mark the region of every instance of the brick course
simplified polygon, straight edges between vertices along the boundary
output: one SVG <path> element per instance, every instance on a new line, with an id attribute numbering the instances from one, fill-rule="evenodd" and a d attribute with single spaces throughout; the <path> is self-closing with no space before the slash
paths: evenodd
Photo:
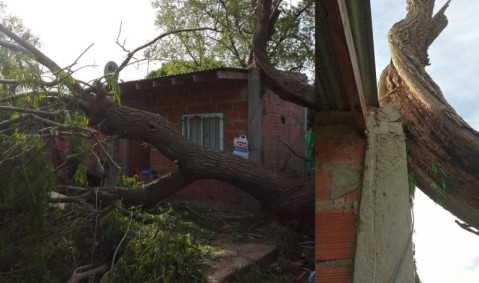
<path id="1" fill-rule="evenodd" d="M 359 201 L 362 180 L 356 187 L 333 200 L 331 191 L 334 187 L 332 182 L 333 170 L 340 168 L 350 168 L 360 176 L 364 167 L 365 147 L 365 138 L 359 135 L 350 123 L 339 124 L 336 118 L 337 113 L 321 113 L 316 125 L 315 154 L 316 159 L 315 180 L 315 249 L 316 271 L 316 282 L 346 283 L 352 281 L 352 268 L 351 264 L 354 257 L 357 218 L 354 208 Z"/>
<path id="2" fill-rule="evenodd" d="M 223 113 L 223 149 L 228 152 L 232 152 L 234 138 L 247 133 L 248 127 L 248 80 L 216 80 L 212 82 L 203 82 L 187 83 L 170 87 L 150 89 L 146 92 L 136 91 L 126 92 L 122 99 L 124 105 L 159 114 L 167 119 L 181 130 L 181 115 L 189 114 Z M 288 148 L 279 141 L 280 139 L 292 147 L 299 155 L 304 153 L 305 142 L 303 138 L 304 108 L 282 100 L 273 93 L 266 90 L 257 109 L 262 115 L 262 139 L 263 145 L 261 157 L 263 165 L 267 168 L 282 173 L 301 174 L 304 168 L 302 160 L 292 154 Z M 239 190 L 223 182 L 212 180 L 201 180 L 193 183 L 183 189 L 176 195 L 181 198 L 196 200 L 205 200 L 222 202 L 234 205 L 241 203 L 244 198 Z M 159 177 L 175 168 L 175 164 L 167 159 L 152 147 L 149 151 L 149 167 L 158 172 Z M 131 169 L 127 173 L 131 175 L 146 168 L 127 168 Z"/>

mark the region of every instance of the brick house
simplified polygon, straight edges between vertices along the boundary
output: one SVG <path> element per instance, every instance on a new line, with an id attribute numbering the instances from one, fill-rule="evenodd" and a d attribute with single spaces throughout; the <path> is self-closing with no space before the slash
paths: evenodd
<path id="1" fill-rule="evenodd" d="M 122 105 L 160 114 L 174 124 L 182 134 L 192 141 L 213 149 L 232 152 L 234 138 L 244 134 L 248 138 L 249 159 L 259 162 L 269 169 L 279 173 L 297 176 L 305 174 L 304 160 L 298 157 L 304 155 L 306 145 L 305 140 L 306 108 L 285 101 L 261 84 L 258 71 L 236 68 L 218 68 L 208 70 L 120 83 L 122 98 Z M 175 198 L 213 203 L 220 207 L 242 206 L 254 209 L 259 207 L 257 201 L 243 192 L 223 182 L 212 180 L 200 180 L 191 184 L 175 195 Z M 120 140 L 117 144 L 115 154 L 125 173 L 131 176 L 149 168 L 157 172 L 159 177 L 175 168 L 175 164 L 149 145 L 130 140 Z"/>
<path id="2" fill-rule="evenodd" d="M 415 268 L 412 237 L 413 227 L 409 195 L 406 144 L 400 115 L 391 104 L 380 106 L 377 87 L 370 1 L 319 1 L 316 6 L 316 42 L 321 42 L 316 47 L 316 79 L 315 172 L 315 282 L 341 283 L 360 282 L 415 282 Z"/>

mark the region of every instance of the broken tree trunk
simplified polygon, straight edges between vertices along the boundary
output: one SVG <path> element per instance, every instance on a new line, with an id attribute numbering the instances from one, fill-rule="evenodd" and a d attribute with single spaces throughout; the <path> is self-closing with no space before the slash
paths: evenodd
<path id="1" fill-rule="evenodd" d="M 29 54 L 39 63 L 45 66 L 67 85 L 72 95 L 62 97 L 81 109 L 88 117 L 91 125 L 108 135 L 114 135 L 148 142 L 169 159 L 174 160 L 178 167 L 175 171 L 139 190 L 131 190 L 116 188 L 93 189 L 90 193 L 82 196 L 95 205 L 99 201 L 104 205 L 119 199 L 127 205 L 151 205 L 180 190 L 191 182 L 201 179 L 216 179 L 233 185 L 250 194 L 261 202 L 265 208 L 280 218 L 288 221 L 297 218 L 311 220 L 314 207 L 314 185 L 312 180 L 286 180 L 281 176 L 264 168 L 259 164 L 229 153 L 210 150 L 195 144 L 183 137 L 176 128 L 160 115 L 118 105 L 109 98 L 103 85 L 98 81 L 84 86 L 75 79 L 68 80 L 60 76 L 64 71 L 52 60 L 35 47 L 0 24 L 0 30 L 19 45 L 8 45 L 6 48 Z M 312 106 L 312 87 L 298 80 L 297 76 L 280 77 L 288 82 L 285 91 L 278 94 L 285 99 L 306 106 Z M 261 31 L 255 34 L 255 49 L 263 50 L 270 35 L 265 35 L 264 28 L 272 29 L 277 15 L 269 20 L 271 13 L 271 0 L 264 0 L 260 2 L 262 14 L 257 14 Z M 185 31 L 204 30 L 209 28 L 198 28 L 167 32 L 131 52 L 117 70 L 116 75 L 126 65 L 136 52 L 156 42 L 169 34 Z M 261 55 L 263 72 L 273 78 L 276 74 L 265 54 Z M 275 81 L 270 83 L 274 89 L 280 91 L 283 85 Z M 307 96 L 302 95 L 303 90 L 307 90 Z"/>
<path id="2" fill-rule="evenodd" d="M 433 15 L 434 0 L 407 1 L 408 12 L 406 17 L 391 28 L 388 38 L 392 59 L 390 64 L 382 73 L 379 83 L 380 104 L 393 103 L 402 115 L 407 136 L 408 163 L 410 174 L 420 189 L 446 209 L 470 225 L 479 228 L 479 141 L 479 133 L 470 127 L 454 110 L 445 99 L 440 89 L 426 72 L 425 67 L 429 65 L 428 48 L 446 26 L 447 19 L 444 13 L 448 6 L 449 0 L 437 13 Z"/>
<path id="3" fill-rule="evenodd" d="M 93 109 L 89 114 L 90 124 L 97 127 L 104 133 L 148 142 L 168 158 L 175 161 L 178 167 L 177 171 L 164 176 L 151 184 L 144 190 L 122 190 L 113 188 L 105 190 L 95 190 L 95 198 L 107 203 L 120 198 L 126 205 L 151 205 L 178 191 L 193 181 L 201 179 L 215 179 L 231 184 L 255 197 L 270 211 L 281 218 L 289 219 L 313 212 L 314 189 L 311 181 L 286 180 L 277 174 L 266 169 L 257 163 L 229 153 L 211 150 L 193 143 L 185 138 L 172 124 L 159 115 L 123 106 L 119 106 L 107 97 L 102 96 L 95 101 Z"/>

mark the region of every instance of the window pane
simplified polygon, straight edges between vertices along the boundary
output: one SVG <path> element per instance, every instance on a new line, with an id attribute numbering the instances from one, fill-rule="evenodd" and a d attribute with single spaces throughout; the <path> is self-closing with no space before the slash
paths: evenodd
<path id="1" fill-rule="evenodd" d="M 219 130 L 220 124 L 220 118 L 218 117 L 205 117 L 203 121 L 204 121 L 204 129 L 203 138 L 204 142 L 203 145 L 209 148 L 214 149 L 220 149 L 220 142 L 219 144 L 220 134 Z"/>
<path id="2" fill-rule="evenodd" d="M 223 117 L 221 113 L 217 113 L 213 114 L 184 115 L 182 118 L 182 134 L 186 137 L 193 142 L 211 149 L 222 150 L 223 121 L 222 120 Z"/>
<path id="3" fill-rule="evenodd" d="M 202 132 L 201 134 L 202 126 L 202 119 L 198 116 L 194 116 L 196 117 L 191 117 L 189 120 L 189 127 L 188 138 L 192 141 L 198 144 L 202 145 Z"/>

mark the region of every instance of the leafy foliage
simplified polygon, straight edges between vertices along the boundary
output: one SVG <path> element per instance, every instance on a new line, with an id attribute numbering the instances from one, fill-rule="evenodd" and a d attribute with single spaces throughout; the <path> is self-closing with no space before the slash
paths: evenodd
<path id="1" fill-rule="evenodd" d="M 159 69 L 151 72 L 147 75 L 147 78 L 151 78 L 178 74 L 215 68 L 223 66 L 223 63 L 212 58 L 206 58 L 202 61 L 201 65 L 197 65 L 194 61 L 183 60 L 179 60 L 171 62 L 163 63 Z"/>
<path id="2" fill-rule="evenodd" d="M 115 211 L 103 217 L 100 223 L 100 232 L 105 243 L 117 245 L 120 249 L 119 254 L 120 258 L 102 280 L 104 282 L 206 282 L 204 271 L 204 258 L 211 257 L 214 249 L 206 244 L 200 228 L 186 218 L 186 215 L 174 210 L 169 206 L 159 206 L 154 213 L 141 212 L 140 210 L 132 211 L 129 216 L 120 216 Z"/>
<path id="3" fill-rule="evenodd" d="M 427 168 L 427 172 L 438 177 L 441 180 L 440 183 L 436 182 L 437 181 L 432 181 L 430 185 L 433 190 L 434 190 L 437 204 L 441 204 L 444 205 L 445 199 L 445 193 L 447 185 L 447 181 L 448 179 L 446 173 L 438 162 L 434 162 Z"/>
<path id="4" fill-rule="evenodd" d="M 158 10 L 156 25 L 166 31 L 184 28 L 211 27 L 218 31 L 208 31 L 193 33 L 181 33 L 167 41 L 160 42 L 153 50 L 154 57 L 163 61 L 176 62 L 183 60 L 189 61 L 196 66 L 206 66 L 209 60 L 213 59 L 227 66 L 238 67 L 246 67 L 252 63 L 251 42 L 256 23 L 254 13 L 257 1 L 190 0 L 173 1 L 153 0 L 153 6 Z M 273 64 L 280 68 L 306 72 L 313 70 L 314 45 L 314 12 L 312 0 L 304 0 L 294 4 L 282 3 L 280 16 L 276 24 L 276 31 L 269 42 L 268 51 Z"/>
<path id="5" fill-rule="evenodd" d="M 26 135 L 15 129 L 12 135 L 0 139 L 0 172 L 0 182 L 2 185 L 0 192 L 0 203 L 2 207 L 22 211 L 27 215 L 27 222 L 32 232 L 38 231 L 43 225 L 43 215 L 47 205 L 47 194 L 53 186 L 53 182 L 48 157 L 45 151 L 44 144 L 41 138 L 37 135 Z"/>
<path id="6" fill-rule="evenodd" d="M 28 226 L 29 220 L 22 214 L 4 210 L 0 219 L 0 282 L 26 283 L 49 282 L 47 283 L 65 282 L 70 275 L 72 270 L 79 262 L 87 257 L 81 253 L 79 244 L 85 231 L 86 218 L 80 216 L 75 212 L 70 211 L 66 213 L 55 209 L 45 211 L 46 219 L 42 230 L 32 234 Z"/>

